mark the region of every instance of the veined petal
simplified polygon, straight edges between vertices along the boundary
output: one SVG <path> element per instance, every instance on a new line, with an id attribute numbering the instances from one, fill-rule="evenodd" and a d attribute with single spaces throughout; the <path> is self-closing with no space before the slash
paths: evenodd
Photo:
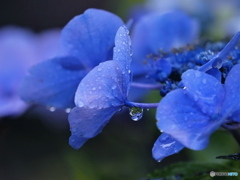
<path id="1" fill-rule="evenodd" d="M 152 151 L 152 154 L 155 160 L 160 161 L 166 157 L 174 154 L 179 152 L 180 151 L 184 148 L 184 146 L 176 140 L 167 134 L 166 133 L 162 133 L 159 137 L 154 144 Z"/>
<path id="2" fill-rule="evenodd" d="M 99 64 L 101 62 L 112 59 L 112 55 L 114 44 L 114 40 L 116 33 L 118 29 L 123 23 L 121 19 L 117 16 L 109 12 L 103 10 L 93 9 L 88 9 L 81 15 L 77 16 L 70 21 L 64 28 L 62 32 L 61 40 L 62 44 L 62 48 L 60 49 L 61 55 L 66 56 L 73 56 L 79 59 L 84 63 L 85 67 L 92 68 Z"/>
<path id="3" fill-rule="evenodd" d="M 82 107 L 76 107 L 70 112 L 69 117 L 68 119 L 70 124 L 71 136 L 69 140 L 69 144 L 75 149 L 79 149 L 87 140 L 94 137 L 99 134 L 110 119 L 116 112 L 119 108 L 120 107 L 108 107 L 99 109 L 98 107 L 92 108 L 87 107 L 89 106 L 86 106 Z"/>
<path id="4" fill-rule="evenodd" d="M 120 66 L 121 64 L 121 70 L 120 74 L 122 74 L 122 78 L 123 78 L 122 84 L 123 88 L 122 89 L 126 97 L 127 95 L 129 90 L 131 77 L 132 76 L 130 68 L 130 64 L 132 60 L 132 55 L 131 42 L 130 38 L 128 34 L 129 32 L 125 26 L 123 26 L 118 29 L 115 39 L 115 44 L 113 57 L 113 61 L 115 61 L 119 63 Z"/>
<path id="5" fill-rule="evenodd" d="M 125 103 L 127 96 L 130 78 L 130 73 L 125 71 L 129 68 L 131 60 L 130 57 L 130 43 L 127 29 L 124 27 L 120 27 L 116 35 L 115 47 L 114 52 L 114 59 L 111 61 L 106 61 L 101 63 L 90 71 L 82 80 L 77 89 L 75 97 L 75 103 L 77 107 L 70 112 L 69 119 L 72 134 L 69 140 L 70 145 L 74 148 L 78 149 L 90 138 L 92 138 L 101 132 L 103 127 L 107 124 L 109 120 Z"/>
<path id="6" fill-rule="evenodd" d="M 50 106 L 61 108 L 65 108 L 74 107 L 74 95 L 77 89 L 77 87 L 82 78 L 87 74 L 87 70 L 81 70 L 81 64 L 74 63 L 78 59 L 71 57 L 66 57 L 62 58 L 56 58 L 42 62 L 30 68 L 29 73 L 23 80 L 20 91 L 20 95 L 22 99 L 28 102 L 33 103 L 37 103 L 45 105 Z M 78 64 L 74 69 L 72 64 Z"/>
<path id="7" fill-rule="evenodd" d="M 122 85 L 124 80 L 122 76 L 121 68 L 122 66 L 118 62 L 112 61 L 108 61 L 101 63 L 86 75 L 80 83 L 76 92 L 75 99 L 75 103 L 77 107 L 73 109 L 70 113 L 69 117 L 69 121 L 71 129 L 71 136 L 69 140 L 69 144 L 76 149 L 80 148 L 88 139 L 94 137 L 101 132 L 103 127 L 107 124 L 109 120 L 124 104 L 126 98 L 126 94 L 124 94 L 123 85 Z"/>
<path id="8" fill-rule="evenodd" d="M 211 116 L 215 116 L 215 114 L 219 114 L 221 110 L 221 107 L 223 102 L 224 94 L 225 94 L 224 89 L 221 83 L 214 77 L 203 72 L 202 72 L 195 70 L 189 70 L 182 74 L 182 80 L 187 92 L 196 104 L 195 106 L 198 106 L 202 111 L 204 113 L 211 117 Z"/>
<path id="9" fill-rule="evenodd" d="M 101 63 L 89 72 L 82 80 L 77 89 L 75 96 L 75 103 L 77 107 L 85 107 L 101 109 L 102 108 L 110 108 L 110 109 L 114 106 L 120 107 L 124 104 L 127 94 L 123 93 L 127 90 L 122 89 L 124 88 L 123 83 L 125 79 L 123 78 L 122 73 L 121 65 L 117 62 L 113 61 L 108 61 Z"/>
<path id="10" fill-rule="evenodd" d="M 209 140 L 210 135 L 221 125 L 221 117 L 214 117 L 210 118 L 209 116 L 205 114 L 196 106 L 196 102 L 189 97 L 186 93 L 186 90 L 181 89 L 177 89 L 167 94 L 161 101 L 157 109 L 156 120 L 157 118 L 157 125 L 159 129 L 168 134 L 185 146 L 191 149 L 196 150 L 200 150 L 204 149 L 207 145 Z"/>
<path id="11" fill-rule="evenodd" d="M 229 116 L 227 115 L 230 114 L 240 110 L 240 104 L 239 106 L 240 98 L 240 64 L 236 65 L 232 68 L 227 77 L 224 85 L 226 93 L 223 107 L 222 111 L 223 109 L 225 116 Z"/>

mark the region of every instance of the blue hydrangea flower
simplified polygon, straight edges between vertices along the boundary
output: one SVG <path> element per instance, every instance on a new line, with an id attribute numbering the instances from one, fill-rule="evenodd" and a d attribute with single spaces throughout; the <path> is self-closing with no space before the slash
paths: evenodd
<path id="1" fill-rule="evenodd" d="M 165 142 L 160 140 L 166 136 L 162 134 L 155 144 L 153 151 L 153 156 L 157 159 L 161 159 L 171 154 L 173 154 L 181 150 L 183 146 L 195 150 L 203 150 L 208 144 L 210 135 L 215 131 L 223 124 L 229 121 L 240 122 L 240 80 L 240 63 L 232 68 L 227 77 L 224 84 L 214 77 L 206 73 L 195 70 L 189 70 L 182 74 L 182 81 L 185 88 L 175 90 L 167 94 L 161 101 L 158 106 L 156 115 L 158 128 L 169 136 L 171 136 L 171 142 L 176 146 L 169 146 L 169 149 L 163 154 L 159 154 Z"/>
<path id="2" fill-rule="evenodd" d="M 132 37 L 133 56 L 134 60 L 136 59 L 140 61 L 146 60 L 147 55 L 153 54 L 157 54 L 160 50 L 165 51 L 169 51 L 173 48 L 181 47 L 194 42 L 197 40 L 199 32 L 198 22 L 188 16 L 182 12 L 178 11 L 172 11 L 164 13 L 150 13 L 144 16 L 137 22 L 133 28 Z"/>
<path id="3" fill-rule="evenodd" d="M 93 68 L 101 62 L 112 59 L 114 40 L 117 30 L 123 23 L 121 19 L 115 15 L 104 10 L 92 9 L 88 9 L 81 15 L 75 17 L 64 27 L 60 38 L 61 42 L 58 56 L 49 60 L 43 62 L 31 68 L 28 75 L 25 78 L 22 84 L 21 91 L 21 97 L 26 101 L 55 107 L 64 108 L 74 107 L 74 96 L 78 85 L 84 76 Z"/>
<path id="4" fill-rule="evenodd" d="M 56 49 L 54 45 L 56 44 L 59 38 L 60 32 L 59 30 L 50 30 L 39 34 L 35 34 L 29 30 L 18 27 L 11 26 L 7 26 L 0 29 L 0 87 L 0 117 L 5 116 L 14 115 L 18 115 L 22 113 L 27 108 L 27 104 L 23 102 L 20 98 L 18 94 L 20 83 L 22 79 L 26 73 L 28 68 L 33 65 L 41 61 L 45 58 L 49 58 L 53 55 L 56 55 Z"/>
<path id="5" fill-rule="evenodd" d="M 103 127 L 107 124 L 110 119 L 126 102 L 131 80 L 130 63 L 132 59 L 131 57 L 130 38 L 128 35 L 128 30 L 124 27 L 120 27 L 116 35 L 115 42 L 115 46 L 114 51 L 113 60 L 108 61 L 101 63 L 90 71 L 82 80 L 78 87 L 76 92 L 75 101 L 76 107 L 72 109 L 69 115 L 69 119 L 71 134 L 72 132 L 69 142 L 72 147 L 76 149 L 80 148 L 87 140 L 94 137 L 102 131 Z"/>

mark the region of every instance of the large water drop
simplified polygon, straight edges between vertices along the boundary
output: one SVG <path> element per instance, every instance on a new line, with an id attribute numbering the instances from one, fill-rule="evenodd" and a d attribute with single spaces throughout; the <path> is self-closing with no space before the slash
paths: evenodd
<path id="1" fill-rule="evenodd" d="M 131 107 L 130 109 L 130 113 L 129 113 L 131 117 L 131 118 L 133 121 L 137 121 L 141 119 L 143 115 L 143 109 L 138 107 Z"/>

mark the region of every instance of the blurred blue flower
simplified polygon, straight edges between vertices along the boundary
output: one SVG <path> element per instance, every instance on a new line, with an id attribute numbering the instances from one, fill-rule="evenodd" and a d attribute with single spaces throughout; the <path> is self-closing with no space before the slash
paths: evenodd
<path id="1" fill-rule="evenodd" d="M 160 136 L 160 142 L 158 139 L 154 147 L 153 153 L 154 159 L 160 160 L 165 157 L 179 151 L 183 148 L 182 146 L 195 150 L 203 150 L 208 144 L 210 135 L 222 125 L 230 121 L 233 122 L 240 122 L 240 103 L 239 105 L 240 97 L 240 64 L 233 66 L 226 79 L 223 86 L 220 81 L 211 75 L 195 70 L 189 70 L 182 74 L 182 81 L 185 88 L 175 90 L 167 94 L 161 101 L 158 106 L 156 115 L 158 128 L 163 132 L 170 136 L 171 136 L 171 143 L 176 145 L 168 146 L 169 150 L 161 154 L 159 152 L 162 148 L 162 146 L 167 143 L 161 140 L 163 135 Z"/>
<path id="2" fill-rule="evenodd" d="M 185 12 L 194 17 L 198 18 L 202 26 L 201 32 L 207 33 L 211 33 L 211 35 L 216 36 L 216 35 L 224 37 L 227 35 L 233 35 L 240 30 L 236 28 L 240 26 L 239 25 L 238 17 L 240 16 L 239 9 L 240 5 L 240 1 L 236 0 L 231 0 L 227 1 L 223 0 L 193 0 L 195 1 L 189 0 L 147 0 L 144 6 L 148 11 L 165 12 L 171 10 L 180 10 Z"/>
<path id="3" fill-rule="evenodd" d="M 112 59 L 114 40 L 117 30 L 123 23 L 121 19 L 112 13 L 102 10 L 92 9 L 88 9 L 81 15 L 75 17 L 64 27 L 60 38 L 61 42 L 58 56 L 43 62 L 34 66 L 29 70 L 29 74 L 25 77 L 21 87 L 21 96 L 25 101 L 35 103 L 61 108 L 65 108 L 74 107 L 74 96 L 78 86 L 83 77 L 93 68 L 101 62 Z"/>
<path id="4" fill-rule="evenodd" d="M 136 74 L 148 71 L 152 71 L 152 68 L 154 68 L 165 72 L 167 77 L 171 71 L 171 65 L 169 61 L 163 62 L 158 62 L 155 66 L 157 67 L 148 67 L 149 65 L 147 62 L 149 56 L 157 55 L 161 51 L 168 52 L 172 50 L 172 48 L 177 48 L 185 46 L 190 43 L 194 42 L 198 39 L 199 29 L 198 22 L 188 16 L 182 12 L 178 11 L 170 11 L 163 13 L 151 13 L 144 15 L 138 20 L 133 28 L 132 35 L 133 59 L 133 65 L 132 69 L 138 69 L 139 73 L 136 70 Z M 159 59 L 159 57 L 156 57 L 155 61 Z M 164 70 L 166 66 L 166 73 Z"/>
<path id="5" fill-rule="evenodd" d="M 8 26 L 0 29 L 0 87 L 0 117 L 12 115 L 18 115 L 22 113 L 27 107 L 27 106 L 20 98 L 18 94 L 20 83 L 22 79 L 26 73 L 28 68 L 33 65 L 41 61 L 45 58 L 49 58 L 56 54 L 56 50 L 55 46 L 57 43 L 59 38 L 60 32 L 59 30 L 51 30 L 43 32 L 39 34 L 35 34 L 29 30 L 18 27 Z"/>
<path id="6" fill-rule="evenodd" d="M 82 80 L 78 87 L 76 92 L 75 101 L 76 107 L 72 109 L 69 115 L 69 119 L 71 134 L 72 132 L 69 142 L 72 147 L 76 149 L 80 148 L 87 140 L 94 137 L 101 132 L 103 128 L 114 114 L 121 109 L 121 108 L 126 102 L 131 80 L 130 63 L 132 59 L 131 56 L 130 38 L 128 35 L 128 30 L 124 27 L 120 27 L 116 34 L 115 41 L 115 45 L 114 49 L 113 60 L 108 61 L 101 63 L 90 71 Z"/>

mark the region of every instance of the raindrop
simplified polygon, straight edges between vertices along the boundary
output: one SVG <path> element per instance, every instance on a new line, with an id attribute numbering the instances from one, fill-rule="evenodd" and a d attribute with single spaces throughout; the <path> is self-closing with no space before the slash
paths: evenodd
<path id="1" fill-rule="evenodd" d="M 100 71 L 103 69 L 99 67 L 98 68 L 97 70 Z"/>
<path id="2" fill-rule="evenodd" d="M 205 80 L 204 78 L 202 81 L 203 84 L 206 84 L 207 82 L 206 78 Z"/>
<path id="3" fill-rule="evenodd" d="M 131 107 L 130 109 L 130 113 L 129 113 L 131 117 L 131 118 L 133 121 L 137 121 L 141 119 L 143 114 L 143 109 L 138 107 Z"/>
<path id="4" fill-rule="evenodd" d="M 70 113 L 71 109 L 72 108 L 66 108 L 65 111 L 66 113 Z"/>
<path id="5" fill-rule="evenodd" d="M 53 112 L 57 109 L 54 107 L 47 107 L 47 109 L 51 112 Z"/>
<path id="6" fill-rule="evenodd" d="M 77 104 L 78 107 L 83 107 L 84 105 L 85 104 L 81 101 L 80 100 Z"/>

